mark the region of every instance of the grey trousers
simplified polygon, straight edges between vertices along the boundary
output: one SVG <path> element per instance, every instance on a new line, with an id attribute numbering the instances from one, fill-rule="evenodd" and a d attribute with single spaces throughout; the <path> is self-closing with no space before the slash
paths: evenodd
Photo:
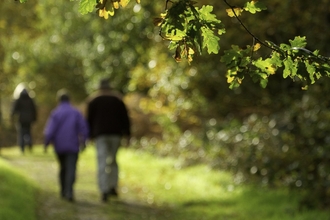
<path id="1" fill-rule="evenodd" d="M 116 159 L 117 152 L 120 145 L 121 140 L 121 136 L 117 135 L 100 135 L 95 140 L 97 151 L 98 174 L 98 183 L 99 189 L 101 193 L 108 193 L 112 188 L 116 188 L 118 184 L 118 165 Z"/>

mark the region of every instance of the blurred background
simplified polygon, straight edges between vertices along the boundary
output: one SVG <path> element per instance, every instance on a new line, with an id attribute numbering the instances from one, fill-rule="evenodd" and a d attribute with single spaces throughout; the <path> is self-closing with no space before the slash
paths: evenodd
<path id="1" fill-rule="evenodd" d="M 301 85 L 288 79 L 283 79 L 281 71 L 270 77 L 267 88 L 263 89 L 247 77 L 239 88 L 230 90 L 225 77 L 226 70 L 220 61 L 223 51 L 235 44 L 242 46 L 251 45 L 254 39 L 242 28 L 235 18 L 229 18 L 225 11 L 227 7 L 222 0 L 200 0 L 197 5 L 208 4 L 213 5 L 215 13 L 225 26 L 227 34 L 221 36 L 220 44 L 221 50 L 218 55 L 197 56 L 190 65 L 185 62 L 176 63 L 172 56 L 175 52 L 167 50 L 168 43 L 159 36 L 159 29 L 153 26 L 153 18 L 158 17 L 165 7 L 165 1 L 141 1 L 140 5 L 132 3 L 125 9 L 116 11 L 116 15 L 106 21 L 95 14 L 79 15 L 77 2 L 37 0 L 22 4 L 15 1 L 6 1 L 1 4 L 0 25 L 0 147 L 16 146 L 16 130 L 10 122 L 10 110 L 16 87 L 23 84 L 28 90 L 38 106 L 38 119 L 33 128 L 34 144 L 42 144 L 42 132 L 49 113 L 56 105 L 56 91 L 66 87 L 71 93 L 74 105 L 84 112 L 86 98 L 96 90 L 100 79 L 110 78 L 112 86 L 125 95 L 125 102 L 129 108 L 133 129 L 132 145 L 158 155 L 180 157 L 183 166 L 199 163 L 206 163 L 216 169 L 225 169 L 233 172 L 237 184 L 250 182 L 266 186 L 283 186 L 300 190 L 307 195 L 305 205 L 318 207 L 330 204 L 330 116 L 328 95 L 330 88 L 330 80 L 325 78 L 310 86 L 307 91 L 301 89 Z M 268 40 L 278 44 L 285 43 L 297 36 L 306 36 L 309 50 L 320 50 L 320 54 L 330 57 L 330 0 L 310 1 L 273 0 L 265 3 L 269 10 L 253 15 L 246 13 L 240 18 L 251 32 L 261 40 Z M 265 48 L 257 52 L 262 56 L 266 56 L 272 52 Z M 246 1 L 234 0 L 229 4 L 239 6 Z"/>

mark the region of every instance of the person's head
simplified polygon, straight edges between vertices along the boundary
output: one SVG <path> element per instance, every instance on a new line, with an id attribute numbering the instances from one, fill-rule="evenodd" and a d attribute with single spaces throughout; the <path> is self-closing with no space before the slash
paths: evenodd
<path id="1" fill-rule="evenodd" d="M 106 78 L 101 80 L 100 79 L 99 88 L 97 89 L 102 90 L 110 90 L 111 88 L 110 83 L 108 78 Z"/>
<path id="2" fill-rule="evenodd" d="M 66 102 L 70 101 L 70 98 L 67 90 L 66 89 L 62 89 L 58 91 L 57 94 L 57 100 L 60 102 Z"/>
<path id="3" fill-rule="evenodd" d="M 29 97 L 29 94 L 26 88 L 22 89 L 21 94 L 20 92 L 20 97 Z"/>

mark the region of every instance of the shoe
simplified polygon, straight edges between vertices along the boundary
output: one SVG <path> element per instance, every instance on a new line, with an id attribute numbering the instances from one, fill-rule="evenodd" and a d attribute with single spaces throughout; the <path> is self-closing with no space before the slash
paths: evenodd
<path id="1" fill-rule="evenodd" d="M 114 197 L 118 197 L 118 194 L 115 188 L 112 188 L 109 193 L 109 195 L 113 196 Z"/>
<path id="2" fill-rule="evenodd" d="M 71 194 L 68 195 L 66 194 L 62 191 L 61 191 L 60 195 L 62 199 L 70 202 L 74 202 L 75 201 L 73 195 Z"/>
<path id="3" fill-rule="evenodd" d="M 108 200 L 108 193 L 102 193 L 101 200 L 102 202 L 106 203 Z"/>
<path id="4" fill-rule="evenodd" d="M 72 195 L 67 195 L 63 197 L 64 199 L 70 202 L 74 202 L 74 199 Z"/>
<path id="5" fill-rule="evenodd" d="M 74 198 L 71 196 L 62 196 L 62 199 L 72 203 L 75 202 Z"/>

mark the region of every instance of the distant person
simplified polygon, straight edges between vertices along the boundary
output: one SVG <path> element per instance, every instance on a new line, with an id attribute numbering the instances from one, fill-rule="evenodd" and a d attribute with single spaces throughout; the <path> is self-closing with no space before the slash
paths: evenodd
<path id="1" fill-rule="evenodd" d="M 127 109 L 119 94 L 111 89 L 108 80 L 101 80 L 98 93 L 88 99 L 87 112 L 87 119 L 90 130 L 90 138 L 94 140 L 96 145 L 97 151 L 98 173 L 98 183 L 101 194 L 101 199 L 103 202 L 107 202 L 109 196 L 118 196 L 117 188 L 118 184 L 118 165 L 116 159 L 117 152 L 123 136 L 127 136 L 128 139 L 130 135 L 130 122 Z"/>
<path id="2" fill-rule="evenodd" d="M 18 99 L 15 100 L 12 107 L 11 117 L 13 123 L 15 120 L 15 116 L 18 116 L 17 123 L 16 128 L 17 126 L 18 136 L 18 145 L 19 145 L 22 152 L 23 153 L 24 153 L 26 144 L 29 148 L 31 152 L 32 150 L 32 142 L 31 127 L 32 123 L 36 121 L 37 117 L 37 113 L 36 106 L 34 101 L 29 95 L 28 91 L 25 89 L 23 89 L 20 94 Z"/>
<path id="3" fill-rule="evenodd" d="M 88 127 L 87 122 L 81 113 L 71 105 L 69 96 L 65 90 L 60 90 L 57 95 L 59 103 L 58 107 L 52 111 L 49 117 L 44 131 L 45 141 L 45 153 L 49 144 L 52 143 L 59 163 L 59 173 L 60 191 L 61 197 L 69 201 L 74 202 L 74 197 L 73 187 L 76 177 L 76 167 L 78 159 L 78 154 L 81 149 L 85 148 L 85 143 L 88 137 Z"/>

